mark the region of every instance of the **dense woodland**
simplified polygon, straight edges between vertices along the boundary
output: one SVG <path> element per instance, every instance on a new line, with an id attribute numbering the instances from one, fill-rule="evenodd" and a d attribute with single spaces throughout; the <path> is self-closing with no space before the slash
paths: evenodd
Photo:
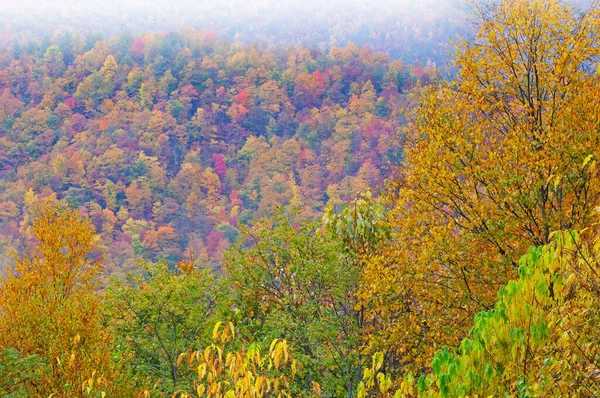
<path id="1" fill-rule="evenodd" d="M 343 203 L 369 188 L 376 189 L 398 161 L 401 144 L 396 138 L 404 119 L 401 109 L 410 103 L 406 93 L 416 85 L 429 83 L 434 77 L 433 68 L 411 67 L 363 47 L 332 48 L 328 53 L 293 47 L 265 51 L 258 46 L 227 45 L 206 33 L 189 32 L 147 35 L 142 37 L 121 36 L 109 42 L 97 41 L 92 47 L 70 35 L 58 35 L 50 42 L 26 42 L 5 50 L 1 59 L 2 133 L 0 148 L 0 201 L 1 231 L 4 248 L 9 248 L 14 238 L 22 235 L 22 223 L 36 197 L 56 197 L 85 212 L 100 234 L 108 274 L 134 268 L 137 260 L 165 260 L 172 266 L 191 254 L 205 262 L 220 263 L 224 248 L 239 236 L 239 226 L 269 215 L 277 207 L 302 209 L 297 219 L 317 219 L 327 203 Z"/>
<path id="2" fill-rule="evenodd" d="M 315 48 L 231 43 L 207 31 L 119 36 L 107 41 L 85 41 L 72 34 L 58 34 L 48 40 L 25 40 L 5 46 L 0 56 L 0 211 L 4 275 L 0 282 L 0 392 L 3 396 L 184 397 L 446 397 L 485 396 L 547 397 L 600 396 L 600 177 L 597 164 L 600 151 L 600 2 L 578 7 L 552 0 L 507 0 L 473 5 L 476 36 L 454 43 L 453 78 L 443 79 L 433 68 L 406 64 L 367 47 Z"/>

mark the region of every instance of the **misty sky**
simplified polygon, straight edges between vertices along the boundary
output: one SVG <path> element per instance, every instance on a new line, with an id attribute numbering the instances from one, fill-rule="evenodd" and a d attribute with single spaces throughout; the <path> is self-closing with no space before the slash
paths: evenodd
<path id="1" fill-rule="evenodd" d="M 276 18 L 292 19 L 304 17 L 337 19 L 350 17 L 365 18 L 381 15 L 402 20 L 409 16 L 413 18 L 413 23 L 420 20 L 425 21 L 442 16 L 440 12 L 466 8 L 463 0 L 349 0 L 171 0 L 173 1 L 157 0 L 31 0 L 15 1 L 0 0 L 0 11 L 4 14 L 8 13 L 11 18 L 40 19 L 57 25 L 78 22 L 78 18 L 85 16 L 100 17 L 116 17 L 126 24 L 129 19 L 142 18 L 155 18 L 157 23 L 182 24 L 174 16 L 186 20 L 217 20 L 226 25 L 236 20 L 258 23 Z M 107 24 L 115 22 L 107 20 Z"/>
<path id="2" fill-rule="evenodd" d="M 140 34 L 151 32 L 177 32 L 184 26 L 199 30 L 210 29 L 219 37 L 234 41 L 300 45 L 321 47 L 344 46 L 350 41 L 388 52 L 393 56 L 411 62 L 427 62 L 420 54 L 433 54 L 433 61 L 439 62 L 448 50 L 450 39 L 471 35 L 470 6 L 466 0 L 0 0 L 0 41 L 8 41 L 28 35 L 38 38 L 42 35 L 51 36 L 68 30 L 82 36 L 91 35 L 106 38 L 125 32 Z M 576 3 L 589 3 L 589 0 L 570 0 Z"/>
<path id="3" fill-rule="evenodd" d="M 0 0 L 0 31 L 5 42 L 28 34 L 34 37 L 51 36 L 59 32 L 70 31 L 84 36 L 92 34 L 106 39 L 125 31 L 134 34 L 163 31 L 176 32 L 185 26 L 199 30 L 210 29 L 219 37 L 234 41 L 249 42 L 255 41 L 273 44 L 286 44 L 321 47 L 344 46 L 351 41 L 359 45 L 368 45 L 376 50 L 387 51 L 391 56 L 411 62 L 441 62 L 447 52 L 447 45 L 451 37 L 468 33 L 468 7 L 463 0 L 206 0 L 34 0 L 12 1 Z"/>

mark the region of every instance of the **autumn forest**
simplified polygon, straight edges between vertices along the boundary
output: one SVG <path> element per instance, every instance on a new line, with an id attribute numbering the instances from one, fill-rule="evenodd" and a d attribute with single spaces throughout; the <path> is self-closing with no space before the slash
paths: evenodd
<path id="1" fill-rule="evenodd" d="M 600 84 L 600 3 L 595 1 L 522 0 L 475 0 L 467 7 L 448 1 L 435 5 L 375 4 L 334 14 L 330 6 L 282 4 L 267 14 L 268 4 L 256 4 L 262 14 L 225 2 L 204 15 L 188 12 L 198 5 L 183 1 L 176 8 L 158 2 L 152 13 L 118 2 L 118 13 L 65 2 L 68 19 L 31 12 L 21 17 L 6 8 L 7 27 L 0 35 L 0 397 L 595 397 L 600 395 Z"/>

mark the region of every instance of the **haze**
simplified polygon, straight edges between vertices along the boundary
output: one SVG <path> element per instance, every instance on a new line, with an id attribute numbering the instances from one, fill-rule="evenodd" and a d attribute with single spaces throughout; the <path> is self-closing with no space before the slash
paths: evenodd
<path id="1" fill-rule="evenodd" d="M 350 40 L 358 45 L 368 45 L 375 49 L 389 52 L 392 57 L 411 62 L 444 62 L 449 48 L 439 43 L 448 43 L 451 37 L 468 33 L 468 7 L 462 0 L 390 0 L 368 1 L 361 0 L 343 1 L 254 0 L 248 1 L 239 0 L 211 1 L 182 0 L 176 1 L 115 0 L 11 1 L 0 1 L 0 19 L 4 41 L 16 35 L 53 35 L 66 31 L 86 36 L 93 35 L 106 38 L 125 32 L 133 34 L 161 31 L 179 31 L 184 25 L 198 30 L 211 29 L 219 37 L 233 41 L 316 46 L 322 48 L 346 45 Z"/>

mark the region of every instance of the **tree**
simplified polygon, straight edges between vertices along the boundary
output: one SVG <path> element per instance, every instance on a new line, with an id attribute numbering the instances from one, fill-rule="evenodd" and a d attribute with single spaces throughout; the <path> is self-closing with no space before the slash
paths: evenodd
<path id="1" fill-rule="evenodd" d="M 61 77 L 64 72 L 66 68 L 65 66 L 63 54 L 58 46 L 50 46 L 46 51 L 43 58 L 44 63 L 48 69 L 48 72 L 51 77 L 56 78 Z"/>
<path id="2" fill-rule="evenodd" d="M 501 288 L 493 310 L 478 312 L 468 338 L 463 340 L 457 350 L 446 347 L 436 352 L 431 362 L 432 372 L 416 378 L 411 374 L 396 382 L 395 396 L 446 397 L 463 396 L 566 396 L 574 394 L 587 397 L 597 396 L 600 392 L 600 340 L 599 315 L 600 273 L 599 230 L 596 224 L 581 233 L 574 231 L 561 231 L 552 234 L 550 244 L 532 248 L 519 260 L 519 277 Z M 373 364 L 364 370 L 364 379 L 359 388 L 358 398 L 363 398 L 378 390 L 384 396 L 391 396 L 395 390 L 393 380 L 382 371 L 384 355 L 380 353 L 373 356 Z"/>
<path id="3" fill-rule="evenodd" d="M 88 111 L 91 112 L 104 100 L 108 98 L 112 93 L 114 89 L 114 85 L 109 78 L 98 72 L 94 72 L 85 78 L 77 87 L 75 94 L 76 98 L 89 102 Z M 110 70 L 104 73 L 108 76 L 110 76 Z"/>
<path id="4" fill-rule="evenodd" d="M 3 396 L 18 397 L 27 397 L 32 388 L 35 384 L 40 382 L 41 374 L 48 371 L 47 364 L 37 355 L 30 355 L 26 357 L 22 357 L 19 351 L 12 349 L 4 349 L 0 354 L 0 392 Z"/>
<path id="5" fill-rule="evenodd" d="M 116 60 L 112 54 L 107 56 L 100 71 L 100 73 L 105 80 L 112 83 L 115 76 L 118 70 L 118 66 Z"/>
<path id="6" fill-rule="evenodd" d="M 600 54 L 598 30 L 600 26 L 600 8 L 596 2 L 584 13 L 557 1 L 507 0 L 496 4 L 477 6 L 479 29 L 473 43 L 463 42 L 456 47 L 455 62 L 460 71 L 452 81 L 441 81 L 423 90 L 412 122 L 407 131 L 406 161 L 400 177 L 390 184 L 386 197 L 391 209 L 390 222 L 394 226 L 393 243 L 382 255 L 373 257 L 366 268 L 361 298 L 370 311 L 369 318 L 373 323 L 372 350 L 387 349 L 387 363 L 406 370 L 421 368 L 439 346 L 457 344 L 466 334 L 471 319 L 477 311 L 492 308 L 498 288 L 517 276 L 518 259 L 529 246 L 547 244 L 553 230 L 580 228 L 588 225 L 600 195 L 595 159 L 600 155 L 597 143 L 600 138 L 599 103 L 595 100 L 598 87 L 595 64 Z"/>
<path id="7" fill-rule="evenodd" d="M 300 225 L 291 225 L 284 215 L 280 213 L 269 220 L 265 220 L 244 231 L 244 239 L 227 251 L 224 262 L 225 282 L 232 289 L 225 308 L 236 308 L 232 315 L 239 319 L 238 327 L 243 336 L 251 336 L 259 345 L 266 346 L 275 338 L 287 339 L 296 349 L 296 356 L 304 366 L 304 371 L 297 383 L 306 391 L 310 391 L 313 381 L 318 383 L 332 396 L 353 396 L 361 377 L 360 370 L 364 356 L 360 353 L 362 310 L 356 303 L 355 295 L 359 281 L 359 264 L 352 261 L 352 257 L 344 254 L 342 242 L 335 237 L 318 231 L 316 223 L 306 222 Z M 331 220 L 332 224 L 337 225 L 337 221 Z"/>
<path id="8" fill-rule="evenodd" d="M 163 392 L 186 391 L 192 387 L 192 372 L 185 366 L 180 366 L 179 359 L 180 354 L 192 351 L 209 343 L 211 334 L 207 324 L 215 308 L 215 299 L 213 289 L 214 281 L 209 269 L 196 269 L 190 261 L 184 261 L 177 272 L 169 270 L 165 263 L 143 265 L 144 272 L 140 275 L 129 275 L 126 281 L 112 280 L 107 289 L 104 304 L 104 313 L 108 323 L 116 336 L 116 341 L 123 347 L 125 356 L 131 358 L 133 374 L 141 385 L 153 384 L 159 380 L 164 380 L 160 387 Z"/>
<path id="9" fill-rule="evenodd" d="M 23 106 L 23 102 L 13 95 L 10 91 L 5 89 L 0 94 L 0 122 L 3 123 L 8 119 L 12 118 L 15 113 Z"/>
<path id="10" fill-rule="evenodd" d="M 437 352 L 432 361 L 433 375 L 420 378 L 416 386 L 425 396 L 496 396 L 500 395 L 523 396 L 560 396 L 573 395 L 591 397 L 600 395 L 600 307 L 600 259 L 598 231 L 596 227 L 581 234 L 573 231 L 553 233 L 552 241 L 544 246 L 530 248 L 519 262 L 519 280 L 511 281 L 499 291 L 493 310 L 477 314 L 469 338 L 463 340 L 457 354 L 447 348 Z"/>
<path id="11" fill-rule="evenodd" d="M 27 362 L 43 362 L 27 382 L 22 385 L 29 396 L 63 395 L 76 396 L 87 395 L 85 387 L 115 392 L 118 387 L 117 364 L 111 359 L 112 337 L 101 324 L 100 301 L 96 293 L 94 279 L 101 271 L 101 262 L 90 257 L 97 243 L 93 226 L 75 212 L 48 201 L 37 208 L 31 229 L 35 241 L 24 252 L 15 255 L 16 267 L 0 283 L 0 356 L 10 355 L 13 359 L 15 350 Z M 15 390 L 3 383 L 0 390 L 15 391 L 21 386 L 15 384 Z"/>

